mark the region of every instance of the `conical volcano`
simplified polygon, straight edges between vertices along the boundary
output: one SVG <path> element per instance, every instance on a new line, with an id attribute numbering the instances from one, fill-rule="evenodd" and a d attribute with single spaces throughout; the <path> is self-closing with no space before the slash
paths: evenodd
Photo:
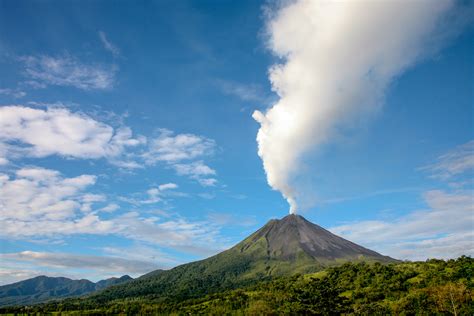
<path id="1" fill-rule="evenodd" d="M 207 259 L 178 266 L 170 270 L 161 270 L 155 271 L 129 282 L 125 285 L 114 286 L 90 298 L 96 302 L 104 302 L 115 299 L 142 297 L 151 297 L 158 300 L 172 297 L 182 299 L 190 298 L 250 284 L 260 280 L 270 279 L 276 276 L 285 276 L 297 273 L 307 273 L 319 271 L 326 267 L 340 264 L 350 261 L 363 261 L 389 263 L 396 260 L 360 246 L 333 234 L 298 215 L 289 215 L 280 220 L 271 220 L 264 226 L 244 240 L 231 248 Z"/>
<path id="2" fill-rule="evenodd" d="M 248 238 L 236 246 L 243 252 L 251 251 L 254 246 L 262 243 L 266 244 L 266 256 L 270 259 L 288 260 L 290 261 L 302 256 L 303 254 L 317 261 L 326 262 L 339 259 L 371 259 L 381 261 L 390 261 L 391 258 L 383 256 L 376 252 L 365 248 L 333 234 L 325 229 L 308 221 L 304 217 L 292 214 L 287 216 L 280 220 L 272 220 Z"/>

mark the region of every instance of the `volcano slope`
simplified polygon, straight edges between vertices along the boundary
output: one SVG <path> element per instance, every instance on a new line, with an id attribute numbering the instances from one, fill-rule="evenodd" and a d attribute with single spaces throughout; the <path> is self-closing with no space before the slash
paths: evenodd
<path id="1" fill-rule="evenodd" d="M 110 302 L 116 300 L 140 298 L 152 299 L 158 302 L 164 302 L 170 299 L 174 301 L 198 297 L 207 294 L 248 285 L 263 280 L 267 280 L 277 276 L 283 276 L 301 273 L 310 273 L 347 262 L 379 262 L 383 263 L 398 262 L 396 260 L 365 248 L 335 235 L 330 232 L 298 215 L 289 215 L 279 220 L 271 220 L 264 226 L 244 240 L 233 247 L 214 256 L 203 260 L 181 265 L 169 270 L 157 270 L 132 281 L 123 286 L 119 285 L 110 287 L 88 298 L 93 304 Z"/>

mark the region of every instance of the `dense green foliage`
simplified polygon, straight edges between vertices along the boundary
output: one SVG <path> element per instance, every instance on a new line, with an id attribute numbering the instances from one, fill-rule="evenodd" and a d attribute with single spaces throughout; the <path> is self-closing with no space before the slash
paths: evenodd
<path id="1" fill-rule="evenodd" d="M 108 302 L 98 302 L 91 298 L 81 299 L 70 299 L 53 303 L 34 306 L 28 308 L 4 309 L 3 312 L 60 312 L 67 314 L 166 314 L 263 315 L 282 314 L 335 315 L 339 314 L 356 315 L 474 315 L 473 292 L 473 282 L 474 260 L 463 256 L 456 260 L 429 260 L 425 262 L 408 262 L 396 264 L 364 263 L 348 263 L 316 273 L 285 277 L 281 277 L 234 289 L 184 300 L 180 297 L 168 297 L 164 300 L 151 297 L 128 299 L 119 299 Z"/>

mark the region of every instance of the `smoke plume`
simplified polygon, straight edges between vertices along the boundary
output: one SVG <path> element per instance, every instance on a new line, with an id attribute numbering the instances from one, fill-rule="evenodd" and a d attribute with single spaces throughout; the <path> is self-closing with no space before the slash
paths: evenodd
<path id="1" fill-rule="evenodd" d="M 382 102 L 385 91 L 391 82 L 413 64 L 439 48 L 452 31 L 447 26 L 455 15 L 459 3 L 453 0 L 380 1 L 370 0 L 337 0 L 301 0 L 290 2 L 268 14 L 267 26 L 269 50 L 283 61 L 269 69 L 269 81 L 280 99 L 264 113 L 255 110 L 252 117 L 262 125 L 257 134 L 258 154 L 262 159 L 268 182 L 272 188 L 281 192 L 290 205 L 290 214 L 297 211 L 296 194 L 292 183 L 299 170 L 302 156 L 327 142 L 344 128 L 374 112 Z"/>

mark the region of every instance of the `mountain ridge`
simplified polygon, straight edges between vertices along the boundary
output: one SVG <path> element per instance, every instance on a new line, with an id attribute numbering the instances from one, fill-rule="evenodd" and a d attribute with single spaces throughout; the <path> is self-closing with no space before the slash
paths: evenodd
<path id="1" fill-rule="evenodd" d="M 64 277 L 50 277 L 42 275 L 36 277 L 9 284 L 0 286 L 0 306 L 33 304 L 47 301 L 55 299 L 71 297 L 85 295 L 105 288 L 110 286 L 120 284 L 133 279 L 127 275 L 119 277 L 113 277 L 95 282 L 85 279 L 76 280 Z"/>

